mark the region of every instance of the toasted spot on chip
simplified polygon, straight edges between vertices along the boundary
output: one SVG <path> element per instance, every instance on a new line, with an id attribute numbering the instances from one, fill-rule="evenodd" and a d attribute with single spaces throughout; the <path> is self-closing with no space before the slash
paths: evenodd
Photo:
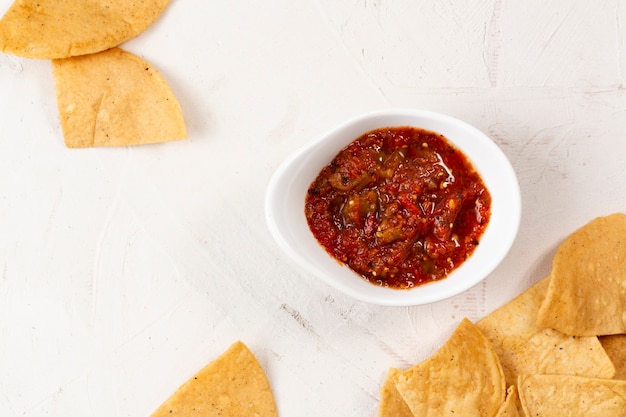
<path id="1" fill-rule="evenodd" d="M 475 325 L 467 319 L 463 319 L 446 343 L 430 358 L 396 375 L 396 387 L 415 417 L 428 416 L 458 416 L 471 417 L 494 416 L 503 404 L 506 390 L 504 375 L 497 355 L 492 346 Z"/>
<path id="2" fill-rule="evenodd" d="M 274 417 L 278 415 L 274 399 L 269 382 L 263 369 L 254 355 L 244 343 L 238 341 L 229 347 L 222 355 L 202 369 L 184 384 L 165 402 L 153 413 L 151 417 L 212 417 L 223 416 L 252 417 Z"/>
<path id="3" fill-rule="evenodd" d="M 52 65 L 59 115 L 66 146 L 73 148 L 96 146 L 121 146 L 154 143 L 185 139 L 187 135 L 185 123 L 180 105 L 173 93 L 164 79 L 153 66 L 137 56 L 119 48 L 113 48 L 99 53 L 56 60 L 52 60 Z"/>
<path id="4" fill-rule="evenodd" d="M 611 360 L 606 353 L 597 337 L 573 337 L 552 329 L 540 327 L 536 322 L 538 310 L 546 294 L 550 277 L 545 277 L 512 300 L 476 323 L 478 327 L 493 345 L 500 358 L 506 379 L 507 385 L 515 385 L 520 374 L 547 374 L 552 373 L 604 378 L 612 378 L 616 371 Z"/>
<path id="5" fill-rule="evenodd" d="M 616 379 L 626 380 L 626 334 L 621 334 L 617 335 L 601 336 L 599 339 L 604 349 L 614 365 L 616 370 L 614 377 Z"/>
<path id="6" fill-rule="evenodd" d="M 518 386 L 521 404 L 526 415 L 536 417 L 553 417 L 557 416 L 580 417 L 622 417 L 626 415 L 626 381 L 610 379 L 600 379 L 575 376 L 555 375 L 528 375 L 519 377 Z"/>
<path id="7" fill-rule="evenodd" d="M 28 58 L 53 59 L 95 53 L 117 46 L 145 31 L 159 16 L 168 4 L 170 0 L 110 0 L 102 1 L 86 0 L 82 1 L 68 0 L 42 1 L 34 0 L 15 0 L 0 21 L 0 50 L 6 53 Z"/>
<path id="8" fill-rule="evenodd" d="M 380 391 L 380 400 L 378 413 L 378 417 L 413 417 L 413 414 L 398 391 L 395 385 L 395 380 L 397 376 L 401 371 L 396 368 L 390 368 Z"/>
<path id="9" fill-rule="evenodd" d="M 626 333 L 626 214 L 617 213 L 604 217 L 596 218 L 570 235 L 559 247 L 553 261 L 550 281 L 546 297 L 540 308 L 537 321 L 540 326 L 553 328 L 566 334 L 580 336 L 606 335 Z"/>

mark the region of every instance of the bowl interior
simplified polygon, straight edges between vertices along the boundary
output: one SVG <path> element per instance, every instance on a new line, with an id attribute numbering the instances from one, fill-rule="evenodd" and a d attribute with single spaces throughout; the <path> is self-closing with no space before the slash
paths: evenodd
<path id="1" fill-rule="evenodd" d="M 266 216 L 269 229 L 279 246 L 307 271 L 354 298 L 379 305 L 400 306 L 416 305 L 438 301 L 455 295 L 473 286 L 490 274 L 507 254 L 514 241 L 520 223 L 521 205 L 519 185 L 514 171 L 508 160 L 498 146 L 480 131 L 463 122 L 448 116 L 435 113 L 408 109 L 392 109 L 370 113 L 353 119 L 328 132 L 283 162 L 272 177 L 266 194 Z M 328 164 L 343 147 L 364 133 L 377 128 L 390 126 L 411 126 L 434 131 L 443 135 L 465 153 L 482 177 L 492 196 L 491 218 L 482 238 L 473 255 L 445 279 L 408 290 L 397 290 L 373 285 L 333 258 L 322 248 L 309 230 L 304 212 L 304 202 L 308 188 L 323 167 Z"/>

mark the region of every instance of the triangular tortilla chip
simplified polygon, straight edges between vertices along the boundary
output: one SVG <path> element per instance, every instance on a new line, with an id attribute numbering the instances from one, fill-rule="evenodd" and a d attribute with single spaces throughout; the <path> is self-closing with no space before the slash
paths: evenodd
<path id="1" fill-rule="evenodd" d="M 527 416 L 540 417 L 557 417 L 561 416 L 574 417 L 626 417 L 626 381 L 558 375 L 529 375 L 519 377 L 518 385 L 520 400 L 524 411 Z"/>
<path id="2" fill-rule="evenodd" d="M 395 381 L 396 377 L 401 371 L 395 368 L 390 368 L 380 391 L 380 400 L 378 413 L 378 417 L 413 417 L 413 414 L 398 391 L 395 385 Z"/>
<path id="3" fill-rule="evenodd" d="M 164 403 L 151 416 L 153 417 L 277 417 L 277 410 L 269 382 L 263 369 L 253 354 L 244 343 L 238 341 L 232 345 L 218 358 L 206 366 L 182 386 Z"/>
<path id="4" fill-rule="evenodd" d="M 538 324 L 543 327 L 550 327 L 569 335 L 582 336 L 605 335 L 626 333 L 626 214 L 617 213 L 612 215 L 597 218 L 570 235 L 559 247 L 553 261 L 550 281 L 546 297 L 538 313 Z"/>
<path id="5" fill-rule="evenodd" d="M 466 417 L 475 417 L 494 416 L 503 404 L 506 390 L 504 375 L 497 355 L 492 346 L 475 325 L 467 319 L 463 319 L 446 343 L 430 358 L 405 371 L 398 373 L 395 380 L 397 389 L 415 417 L 434 417 L 454 415 Z"/>
<path id="6" fill-rule="evenodd" d="M 537 313 L 546 294 L 549 281 L 548 276 L 535 284 L 511 301 L 476 323 L 478 327 L 493 345 L 500 358 L 506 379 L 507 385 L 515 385 L 520 374 L 538 374 L 550 373 L 576 375 L 603 378 L 612 378 L 616 370 L 596 336 L 584 337 L 573 337 L 551 329 L 544 329 L 536 324 Z"/>
<path id="7" fill-rule="evenodd" d="M 626 334 L 602 336 L 599 339 L 604 349 L 615 367 L 616 371 L 614 377 L 616 379 L 626 380 Z"/>
<path id="8" fill-rule="evenodd" d="M 179 103 L 162 76 L 146 61 L 119 48 L 113 48 L 99 53 L 57 60 L 53 60 L 52 65 L 59 113 L 66 146 L 71 147 L 110 146 L 120 146 L 153 143 L 184 139 L 187 135 L 185 123 Z"/>
<path id="9" fill-rule="evenodd" d="M 15 0 L 0 21 L 0 50 L 6 53 L 29 58 L 52 59 L 95 53 L 117 46 L 146 30 L 158 17 L 168 4 L 170 0 L 141 0 L 137 1 L 119 0 L 96 1 L 92 0 L 56 0 L 52 1 L 30 0 Z"/>

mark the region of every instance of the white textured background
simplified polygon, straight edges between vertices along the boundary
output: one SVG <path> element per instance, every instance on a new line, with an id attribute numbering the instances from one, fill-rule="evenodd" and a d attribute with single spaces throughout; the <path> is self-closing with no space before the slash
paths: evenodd
<path id="1" fill-rule="evenodd" d="M 594 217 L 626 209 L 626 4 L 618 0 L 470 0 L 466 1 L 362 0 L 254 0 L 228 1 L 174 0 L 159 20 L 146 32 L 122 46 L 154 64 L 168 80 L 185 113 L 191 139 L 183 142 L 142 147 L 70 150 L 63 145 L 49 63 L 0 54 L 0 417 L 147 416 L 183 382 L 239 338 L 253 350 L 269 375 L 281 416 L 376 416 L 379 388 L 389 366 L 406 367 L 431 355 L 463 317 L 478 320 L 547 274 L 556 245 L 568 234 Z M 519 236 L 507 259 L 485 282 L 459 296 L 428 306 L 397 309 L 373 306 L 351 300 L 298 269 L 277 249 L 264 223 L 263 202 L 266 185 L 275 168 L 290 153 L 338 123 L 362 112 L 398 105 L 444 112 L 476 125 L 502 147 L 518 173 L 523 195 L 523 215 Z M 2 14 L 12 1 L 0 0 Z"/>

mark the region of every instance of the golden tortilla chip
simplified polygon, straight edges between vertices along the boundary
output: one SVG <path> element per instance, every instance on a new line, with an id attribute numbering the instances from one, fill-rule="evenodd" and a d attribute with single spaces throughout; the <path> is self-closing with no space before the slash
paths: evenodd
<path id="1" fill-rule="evenodd" d="M 53 60 L 52 66 L 61 124 L 65 141 L 66 147 L 121 146 L 154 143 L 185 139 L 187 135 L 185 123 L 179 103 L 162 76 L 149 64 L 144 60 L 119 48 L 113 48 L 99 53 L 57 60 Z"/>
<path id="2" fill-rule="evenodd" d="M 196 375 L 184 384 L 164 403 L 151 416 L 153 417 L 276 417 L 278 414 L 271 388 L 263 369 L 251 351 L 242 342 L 238 341 L 232 345 L 218 358 L 199 371 Z"/>
<path id="3" fill-rule="evenodd" d="M 616 379 L 626 380 L 626 334 L 602 336 L 599 339 L 604 349 L 614 365 L 616 370 L 614 377 Z"/>
<path id="4" fill-rule="evenodd" d="M 500 408 L 495 416 L 496 417 L 524 417 L 521 411 L 518 407 L 519 402 L 518 394 L 515 386 L 510 386 L 507 391 L 507 395 L 505 401 Z"/>
<path id="5" fill-rule="evenodd" d="M 379 417 L 413 417 L 413 414 L 398 391 L 395 385 L 395 380 L 397 376 L 401 371 L 395 368 L 390 368 L 386 378 L 381 388 L 380 395 L 380 400 L 378 414 Z"/>
<path id="6" fill-rule="evenodd" d="M 91 0 L 57 0 L 51 1 L 29 0 L 15 0 L 0 21 L 0 50 L 6 53 L 29 58 L 52 59 L 95 53 L 117 46 L 146 30 L 158 17 L 168 4 L 170 0 L 142 0 L 138 1 L 118 0 L 97 1 Z"/>
<path id="7" fill-rule="evenodd" d="M 626 214 L 617 213 L 604 217 L 597 218 L 570 235 L 559 247 L 553 261 L 551 276 L 546 297 L 538 313 L 538 325 L 556 329 L 566 334 L 578 336 L 594 336 L 626 333 Z"/>
<path id="8" fill-rule="evenodd" d="M 550 278 L 544 278 L 511 301 L 477 322 L 477 326 L 491 343 L 498 354 L 504 371 L 507 385 L 515 385 L 520 374 L 564 374 L 603 378 L 612 378 L 616 371 L 612 362 L 604 350 L 597 337 L 575 337 L 563 334 L 555 330 L 542 328 L 536 324 L 537 313 L 546 294 Z"/>
<path id="9" fill-rule="evenodd" d="M 497 413 L 504 401 L 506 388 L 503 372 L 497 355 L 492 346 L 475 325 L 467 319 L 464 319 L 443 346 L 429 359 L 407 370 L 397 374 L 395 380 L 397 389 L 415 417 L 436 417 L 454 415 L 468 417 L 476 417 L 493 416 Z"/>
<path id="10" fill-rule="evenodd" d="M 626 417 L 626 381 L 558 375 L 529 375 L 520 377 L 518 384 L 521 403 L 526 416 L 541 417 L 556 417 L 560 416 L 575 417 Z"/>

